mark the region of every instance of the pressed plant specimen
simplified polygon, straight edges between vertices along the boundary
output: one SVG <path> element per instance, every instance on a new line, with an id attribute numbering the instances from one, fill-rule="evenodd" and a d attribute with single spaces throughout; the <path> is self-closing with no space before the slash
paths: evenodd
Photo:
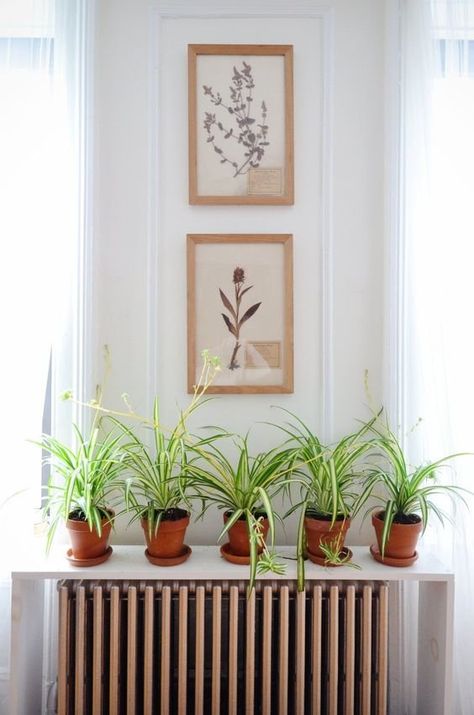
<path id="1" fill-rule="evenodd" d="M 255 86 L 251 65 L 243 60 L 241 69 L 233 68 L 233 74 L 229 88 L 229 99 L 226 104 L 220 92 L 207 85 L 203 85 L 203 92 L 209 99 L 210 103 L 221 110 L 218 116 L 212 112 L 205 112 L 203 125 L 207 135 L 207 143 L 211 144 L 221 164 L 229 164 L 232 168 L 234 178 L 247 173 L 252 168 L 258 167 L 264 155 L 266 147 L 270 144 L 268 140 L 267 107 L 265 101 L 260 102 L 260 124 L 252 114 L 254 98 L 253 93 Z M 234 153 L 232 144 L 238 149 Z"/>
<path id="2" fill-rule="evenodd" d="M 249 307 L 241 317 L 241 303 L 244 296 L 253 286 L 243 288 L 245 281 L 245 270 L 241 267 L 237 266 L 234 270 L 233 274 L 234 294 L 234 305 L 228 298 L 221 288 L 219 291 L 221 299 L 225 307 L 229 311 L 230 316 L 224 313 L 221 314 L 229 332 L 235 337 L 235 343 L 229 364 L 227 369 L 234 370 L 241 366 L 237 361 L 237 355 L 241 346 L 240 339 L 240 332 L 242 325 L 254 315 L 260 306 L 261 302 L 256 303 Z"/>

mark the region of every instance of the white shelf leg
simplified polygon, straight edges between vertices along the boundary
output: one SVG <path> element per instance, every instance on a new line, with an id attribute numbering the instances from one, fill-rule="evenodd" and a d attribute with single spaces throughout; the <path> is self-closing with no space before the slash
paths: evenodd
<path id="1" fill-rule="evenodd" d="M 419 586 L 418 660 L 418 684 L 417 715 L 453 715 L 452 690 L 454 597 L 454 584 L 452 580 L 436 582 L 421 582 Z"/>
<path id="2" fill-rule="evenodd" d="M 10 713 L 17 715 L 41 715 L 42 705 L 41 701 L 42 685 L 43 629 L 44 581 L 14 579 L 12 583 L 11 657 L 10 688 Z"/>

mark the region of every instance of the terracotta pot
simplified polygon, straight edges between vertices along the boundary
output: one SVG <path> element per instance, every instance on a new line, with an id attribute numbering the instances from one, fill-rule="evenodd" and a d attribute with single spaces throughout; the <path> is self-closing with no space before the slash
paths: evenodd
<path id="1" fill-rule="evenodd" d="M 186 530 L 189 524 L 190 518 L 189 513 L 186 516 L 176 520 L 172 520 L 162 519 L 156 533 L 153 526 L 150 535 L 148 524 L 148 520 L 142 518 L 141 523 L 144 533 L 149 555 L 158 558 L 174 558 L 180 556 L 184 550 L 184 539 Z"/>
<path id="2" fill-rule="evenodd" d="M 231 553 L 237 556 L 250 556 L 250 545 L 247 527 L 247 520 L 240 519 L 228 530 L 229 548 Z M 268 518 L 262 518 L 263 534 L 263 539 L 266 540 L 269 527 Z M 230 517 L 232 513 L 224 513 L 224 523 L 226 523 Z M 258 547 L 258 553 L 263 552 L 263 546 Z"/>
<path id="3" fill-rule="evenodd" d="M 69 533 L 72 551 L 72 555 L 74 559 L 94 559 L 103 555 L 108 550 L 108 544 L 111 528 L 111 523 L 108 518 L 104 518 L 101 523 L 102 530 L 100 537 L 95 528 L 91 531 L 88 522 L 72 519 L 66 520 L 66 527 Z M 111 512 L 111 519 L 115 514 Z"/>
<path id="4" fill-rule="evenodd" d="M 325 553 L 320 549 L 320 544 L 333 544 L 339 540 L 340 546 L 340 550 L 344 549 L 345 538 L 351 522 L 349 517 L 335 521 L 331 527 L 331 521 L 315 518 L 310 516 L 306 516 L 304 521 L 308 551 L 316 557 L 325 558 Z"/>
<path id="5" fill-rule="evenodd" d="M 420 518 L 419 522 L 411 524 L 405 524 L 393 523 L 384 550 L 384 555 L 390 558 L 407 559 L 414 557 L 419 536 L 423 529 L 423 524 Z M 375 529 L 379 550 L 382 554 L 382 537 L 384 522 L 379 516 L 384 512 L 378 512 L 372 515 L 372 522 Z"/>

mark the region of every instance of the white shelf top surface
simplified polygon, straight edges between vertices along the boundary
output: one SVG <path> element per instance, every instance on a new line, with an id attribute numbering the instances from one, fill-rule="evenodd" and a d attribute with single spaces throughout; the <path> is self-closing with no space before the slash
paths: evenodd
<path id="1" fill-rule="evenodd" d="M 36 542 L 30 550 L 16 554 L 12 559 L 11 574 L 13 580 L 73 579 L 108 580 L 248 580 L 249 567 L 229 563 L 221 557 L 218 546 L 192 545 L 192 553 L 187 561 L 174 567 L 161 567 L 150 564 L 144 554 L 144 546 L 130 545 L 114 545 L 111 557 L 103 564 L 92 567 L 75 567 L 68 562 L 65 555 L 67 549 L 65 545 L 54 546 L 49 556 L 45 555 L 43 546 Z M 396 568 L 377 563 L 370 554 L 368 546 L 350 546 L 353 553 L 352 562 L 358 565 L 360 569 L 345 566 L 333 568 L 317 566 L 307 559 L 305 569 L 306 580 L 365 581 L 379 580 L 392 581 L 451 581 L 454 574 L 440 562 L 434 554 L 421 551 L 419 558 L 412 567 Z M 267 574 L 257 577 L 263 580 L 296 580 L 295 547 L 277 546 L 276 550 L 286 565 L 286 573 L 282 576 Z"/>

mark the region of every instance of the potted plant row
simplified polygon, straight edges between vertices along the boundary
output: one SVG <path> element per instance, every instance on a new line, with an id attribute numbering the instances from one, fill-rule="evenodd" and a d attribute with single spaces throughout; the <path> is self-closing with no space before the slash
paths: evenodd
<path id="1" fill-rule="evenodd" d="M 187 419 L 199 407 L 219 365 L 205 352 L 203 372 L 188 407 L 180 413 L 176 425 L 168 430 L 161 422 L 157 398 L 151 419 L 139 417 L 130 407 L 123 413 L 106 410 L 98 400 L 91 404 L 95 414 L 89 437 L 75 427 L 75 449 L 46 434 L 39 443 L 53 466 L 45 506 L 50 524 L 47 543 L 49 549 L 59 523 L 64 520 L 71 532 L 71 547 L 66 554 L 73 565 L 95 565 L 105 560 L 113 553 L 107 538 L 116 515 L 126 513 L 132 522 L 138 519 L 143 527 L 147 559 L 155 565 L 170 566 L 186 561 L 192 550 L 185 542 L 185 534 L 195 503 L 200 502 L 199 517 L 204 518 L 211 504 L 223 512 L 223 524 L 218 540 L 229 538 L 221 547 L 221 555 L 230 562 L 250 565 L 249 587 L 253 586 L 258 572 L 285 570 L 274 551 L 276 521 L 287 518 L 292 512 L 299 512 L 297 539 L 298 586 L 304 588 L 304 558 L 324 566 L 349 564 L 352 555 L 344 540 L 352 519 L 375 493 L 385 506 L 372 516 L 378 543 L 370 548 L 374 558 L 389 565 L 406 566 L 416 560 L 416 539 L 426 527 L 431 512 L 442 521 L 445 515 L 432 497 L 442 493 L 463 499 L 461 489 L 436 481 L 436 472 L 457 454 L 411 471 L 396 436 L 382 423 L 380 414 L 375 415 L 358 429 L 335 444 L 326 446 L 302 420 L 290 413 L 291 422 L 276 426 L 285 436 L 282 444 L 252 457 L 246 437 L 233 436 L 218 428 L 201 438 L 189 433 Z M 273 505 L 278 494 L 292 502 L 282 518 Z M 397 542 L 405 532 L 415 533 L 415 542 L 403 536 L 401 550 Z M 77 541 L 80 534 L 88 543 Z"/>
<path id="2" fill-rule="evenodd" d="M 154 402 L 152 419 L 139 416 L 129 404 L 127 394 L 123 395 L 127 408 L 126 413 L 105 409 L 102 404 L 102 390 L 88 405 L 95 414 L 88 438 L 74 425 L 75 446 L 71 447 L 54 437 L 45 434 L 37 443 L 47 455 L 45 459 L 51 468 L 43 510 L 49 523 L 47 545 L 48 552 L 59 524 L 63 520 L 71 536 L 71 548 L 67 553 L 70 563 L 79 566 L 96 565 L 106 560 L 113 553 L 107 541 L 114 519 L 124 511 L 132 515 L 131 522 L 140 518 L 147 545 L 146 556 L 152 563 L 174 565 L 185 560 L 192 553 L 189 547 L 184 548 L 184 535 L 189 519 L 188 504 L 183 486 L 188 445 L 187 420 L 201 402 L 219 367 L 218 360 L 204 350 L 202 372 L 189 405 L 179 416 L 177 424 L 168 431 L 160 422 L 158 397 Z M 122 501 L 122 496 L 126 506 L 118 513 L 111 508 L 112 503 Z M 77 538 L 70 533 L 85 532 L 86 543 L 78 543 Z M 73 399 L 71 391 L 62 394 L 62 399 Z M 138 429 L 127 426 L 130 421 L 137 423 Z"/>

